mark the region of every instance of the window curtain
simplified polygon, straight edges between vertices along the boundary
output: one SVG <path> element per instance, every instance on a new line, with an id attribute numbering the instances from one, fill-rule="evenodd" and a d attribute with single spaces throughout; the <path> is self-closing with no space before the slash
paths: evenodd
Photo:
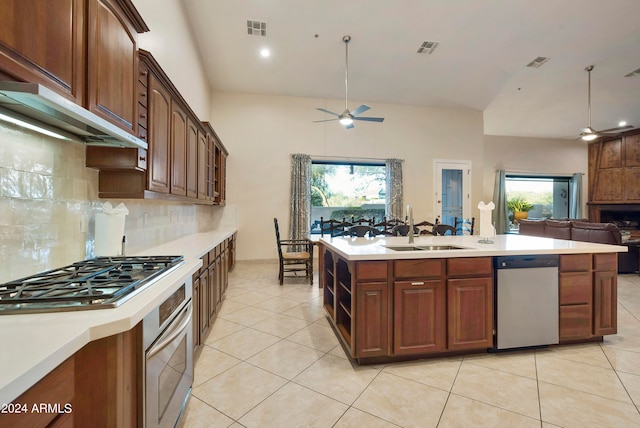
<path id="1" fill-rule="evenodd" d="M 582 207 L 582 181 L 583 173 L 573 173 L 570 183 L 570 208 L 569 217 L 573 219 L 579 219 L 583 218 Z"/>
<path id="2" fill-rule="evenodd" d="M 289 235 L 290 239 L 308 239 L 309 229 L 311 195 L 310 182 L 311 176 L 311 156 L 303 154 L 291 154 L 291 192 L 290 215 L 290 224 Z M 289 246 L 291 251 L 297 251 L 293 246 Z"/>
<path id="3" fill-rule="evenodd" d="M 386 193 L 385 212 L 388 218 L 403 219 L 403 190 L 402 167 L 402 159 L 385 159 L 386 171 Z"/>
<path id="4" fill-rule="evenodd" d="M 505 170 L 498 170 L 496 173 L 494 191 L 493 199 L 495 206 L 493 213 L 493 222 L 496 230 L 496 234 L 504 234 L 508 232 L 509 228 L 508 212 L 506 194 L 506 174 Z"/>

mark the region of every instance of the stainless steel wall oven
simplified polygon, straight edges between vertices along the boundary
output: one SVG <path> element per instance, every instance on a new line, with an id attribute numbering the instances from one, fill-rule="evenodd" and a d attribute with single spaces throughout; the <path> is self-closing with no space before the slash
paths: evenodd
<path id="1" fill-rule="evenodd" d="M 190 278 L 159 306 L 147 315 L 143 320 L 144 388 L 144 427 L 174 427 L 181 413 L 190 392 L 193 379 L 192 294 L 192 284 Z"/>

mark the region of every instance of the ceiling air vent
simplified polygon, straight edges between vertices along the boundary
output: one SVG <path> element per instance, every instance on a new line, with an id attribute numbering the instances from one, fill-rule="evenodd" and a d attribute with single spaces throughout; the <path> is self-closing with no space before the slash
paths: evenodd
<path id="1" fill-rule="evenodd" d="M 528 62 L 527 67 L 538 68 L 548 61 L 550 59 L 547 57 L 537 57 L 529 63 Z"/>
<path id="2" fill-rule="evenodd" d="M 255 21 L 251 20 L 247 20 L 247 31 L 249 35 L 266 36 L 266 22 Z"/>
<path id="3" fill-rule="evenodd" d="M 417 51 L 417 53 L 430 54 L 432 54 L 439 44 L 439 42 L 429 41 L 424 41 Z"/>
<path id="4" fill-rule="evenodd" d="M 625 75 L 624 77 L 629 77 L 640 76 L 640 68 L 637 69 Z"/>

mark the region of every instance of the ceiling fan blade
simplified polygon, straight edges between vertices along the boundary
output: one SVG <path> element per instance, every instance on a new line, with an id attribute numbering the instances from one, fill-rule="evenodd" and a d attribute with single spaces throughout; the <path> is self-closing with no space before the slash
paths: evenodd
<path id="1" fill-rule="evenodd" d="M 334 119 L 330 119 L 322 120 L 311 121 L 314 123 L 325 122 L 332 121 L 336 121 L 340 119 L 338 118 Z"/>
<path id="2" fill-rule="evenodd" d="M 625 126 L 618 127 L 602 130 L 597 132 L 601 134 L 603 133 L 614 132 L 614 133 L 628 129 L 630 129 L 634 127 L 631 125 L 627 125 Z"/>
<path id="3" fill-rule="evenodd" d="M 384 120 L 384 118 L 371 117 L 353 117 L 353 120 L 369 121 L 374 122 L 383 122 Z"/>
<path id="4" fill-rule="evenodd" d="M 338 117 L 339 115 L 340 117 L 340 114 L 332 112 L 328 110 L 321 108 L 316 108 L 317 110 L 333 115 Z"/>
<path id="5" fill-rule="evenodd" d="M 362 105 L 360 106 L 352 112 L 351 111 L 352 116 L 355 116 L 364 112 L 370 109 L 370 107 L 366 105 Z"/>

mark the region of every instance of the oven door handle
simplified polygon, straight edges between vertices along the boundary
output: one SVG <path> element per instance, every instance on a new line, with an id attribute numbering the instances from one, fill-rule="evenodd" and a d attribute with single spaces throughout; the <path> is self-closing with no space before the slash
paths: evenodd
<path id="1" fill-rule="evenodd" d="M 164 333 L 169 335 L 167 336 L 153 346 L 146 355 L 146 359 L 148 360 L 161 351 L 167 346 L 172 343 L 174 339 L 178 336 L 188 327 L 191 320 L 192 312 L 192 306 L 190 302 L 188 306 L 188 311 L 183 313 L 180 318 L 185 318 L 180 324 L 180 325 L 174 328 L 172 332 Z"/>

